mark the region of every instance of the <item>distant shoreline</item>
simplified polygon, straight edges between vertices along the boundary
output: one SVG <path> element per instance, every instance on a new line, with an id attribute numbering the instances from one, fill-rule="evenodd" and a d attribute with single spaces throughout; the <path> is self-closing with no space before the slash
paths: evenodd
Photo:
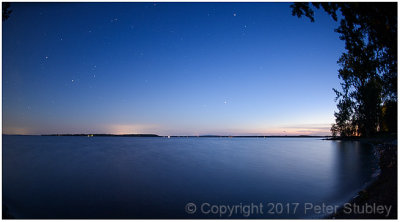
<path id="1" fill-rule="evenodd" d="M 10 134 L 3 134 L 3 136 L 71 136 L 92 137 L 159 137 L 180 138 L 322 138 L 329 139 L 332 137 L 330 136 L 314 136 L 304 135 L 292 136 L 294 135 L 289 136 L 267 135 L 269 136 L 258 135 L 250 136 L 238 135 L 240 136 L 220 135 L 210 135 L 188 136 L 176 136 L 178 135 L 170 136 L 162 136 L 155 134 L 50 134 L 32 135 Z"/>

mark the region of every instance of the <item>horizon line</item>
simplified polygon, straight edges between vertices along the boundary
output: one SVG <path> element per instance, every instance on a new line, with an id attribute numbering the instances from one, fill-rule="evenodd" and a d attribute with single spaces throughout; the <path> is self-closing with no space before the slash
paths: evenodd
<path id="1" fill-rule="evenodd" d="M 332 135 L 277 135 L 264 135 L 260 134 L 250 135 L 221 135 L 215 134 L 193 135 L 161 135 L 149 133 L 123 134 L 101 133 L 68 133 L 40 134 L 14 134 L 2 133 L 3 136 L 98 136 L 96 137 L 103 136 L 123 136 L 130 137 L 128 136 L 145 137 L 332 137 Z"/>

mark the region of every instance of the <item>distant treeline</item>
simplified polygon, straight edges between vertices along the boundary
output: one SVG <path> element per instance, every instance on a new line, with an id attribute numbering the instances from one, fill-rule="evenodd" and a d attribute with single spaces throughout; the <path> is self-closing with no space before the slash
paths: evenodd
<path id="1" fill-rule="evenodd" d="M 159 135 L 153 134 L 47 134 L 41 136 L 76 136 L 93 137 L 160 137 Z"/>
<path id="2" fill-rule="evenodd" d="M 306 135 L 292 136 L 263 136 L 259 135 L 251 136 L 233 136 L 211 135 L 203 135 L 199 136 L 170 136 L 173 137 L 210 137 L 227 138 L 267 138 L 284 137 L 289 138 L 310 137 L 315 137 L 319 138 L 324 137 L 328 137 L 326 136 L 310 136 Z"/>
<path id="3" fill-rule="evenodd" d="M 267 138 L 284 137 L 289 138 L 310 137 L 315 137 L 319 138 L 326 137 L 328 136 L 310 136 L 306 135 L 292 136 L 262 136 L 258 135 L 254 136 L 236 136 L 216 135 L 210 135 L 190 136 L 161 136 L 154 134 L 46 134 L 40 136 L 73 136 L 94 137 L 172 137 L 177 138 L 175 137 L 194 138 L 202 137 L 215 138 Z"/>

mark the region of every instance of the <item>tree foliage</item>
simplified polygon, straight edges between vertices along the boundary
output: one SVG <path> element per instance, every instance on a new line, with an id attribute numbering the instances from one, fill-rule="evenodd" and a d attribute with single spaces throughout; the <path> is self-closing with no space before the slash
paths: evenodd
<path id="1" fill-rule="evenodd" d="M 317 9 L 321 8 L 326 12 L 336 21 L 340 20 L 340 26 L 334 30 L 340 34 L 340 39 L 345 41 L 345 51 L 338 60 L 340 67 L 338 77 L 342 80 L 340 91 L 335 89 L 338 112 L 335 112 L 336 123 L 331 127 L 332 135 L 349 136 L 359 135 L 364 136 L 371 136 L 380 131 L 397 132 L 397 125 L 393 126 L 393 122 L 397 122 L 397 3 L 353 3 L 335 2 L 333 3 L 311 3 L 295 3 L 291 5 L 293 15 L 300 17 L 305 16 L 314 22 L 314 12 L 312 6 Z"/>
<path id="2" fill-rule="evenodd" d="M 2 21 L 6 21 L 9 17 L 12 11 L 11 9 L 10 11 L 10 3 L 8 2 L 3 2 L 2 5 Z"/>

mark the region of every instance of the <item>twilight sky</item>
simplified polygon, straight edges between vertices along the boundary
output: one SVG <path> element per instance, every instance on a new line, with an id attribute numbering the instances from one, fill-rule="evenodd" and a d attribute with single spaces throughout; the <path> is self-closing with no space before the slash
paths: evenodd
<path id="1" fill-rule="evenodd" d="M 12 3 L 11 7 L 13 11 L 9 19 L 2 23 L 2 88 L 3 134 L 85 133 L 155 133 L 161 135 L 195 135 L 212 134 L 235 135 L 329 135 L 330 124 L 334 123 L 335 96 L 331 88 L 338 88 L 339 82 L 337 75 L 338 66 L 336 62 L 344 49 L 344 43 L 333 30 L 338 25 L 330 17 L 321 11 L 316 11 L 316 22 L 311 24 L 310 19 L 293 17 L 288 3 L 52 3 Z"/>

